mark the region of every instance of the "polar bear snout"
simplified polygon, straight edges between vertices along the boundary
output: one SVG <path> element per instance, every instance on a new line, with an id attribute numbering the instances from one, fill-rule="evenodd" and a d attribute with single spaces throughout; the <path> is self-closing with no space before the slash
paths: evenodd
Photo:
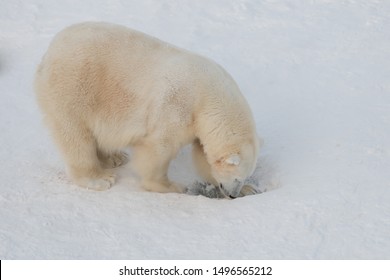
<path id="1" fill-rule="evenodd" d="M 237 198 L 239 195 L 244 184 L 242 180 L 236 179 L 234 179 L 232 183 L 220 183 L 219 186 L 223 193 L 228 197 L 232 199 Z"/>

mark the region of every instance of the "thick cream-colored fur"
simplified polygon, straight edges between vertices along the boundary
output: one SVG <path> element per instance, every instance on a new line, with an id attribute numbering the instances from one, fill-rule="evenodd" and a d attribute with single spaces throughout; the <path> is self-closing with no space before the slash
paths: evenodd
<path id="1" fill-rule="evenodd" d="M 228 194 L 236 196 L 240 188 L 240 182 L 253 172 L 258 152 L 258 142 L 250 109 L 232 78 L 221 67 L 211 60 L 178 48 L 142 33 L 117 25 L 105 23 L 83 23 L 68 27 L 55 37 L 37 70 L 35 84 L 37 98 L 51 132 L 64 158 L 71 177 L 80 186 L 98 190 L 108 189 L 115 182 L 115 175 L 111 168 L 126 162 L 126 156 L 120 150 L 129 146 L 133 147 L 132 165 L 146 189 L 159 192 L 180 191 L 179 187 L 167 178 L 168 165 L 180 148 L 189 143 L 194 143 L 194 162 L 204 179 L 215 184 L 222 184 Z"/>

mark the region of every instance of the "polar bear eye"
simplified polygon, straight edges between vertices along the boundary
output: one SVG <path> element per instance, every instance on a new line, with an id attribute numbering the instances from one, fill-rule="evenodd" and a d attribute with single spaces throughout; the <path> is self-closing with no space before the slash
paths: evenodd
<path id="1" fill-rule="evenodd" d="M 229 157 L 225 160 L 226 163 L 230 165 L 234 165 L 236 166 L 240 164 L 241 159 L 239 155 L 235 154 L 236 155 L 233 155 Z"/>

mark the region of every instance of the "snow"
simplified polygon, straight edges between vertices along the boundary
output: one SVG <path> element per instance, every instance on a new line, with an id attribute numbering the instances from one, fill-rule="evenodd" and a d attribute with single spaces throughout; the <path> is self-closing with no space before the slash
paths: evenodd
<path id="1" fill-rule="evenodd" d="M 152 1 L 89 0 L 85 1 L 31 1 L 7 0 L 1 2 L 0 17 L 0 160 L 0 259 L 390 259 L 390 1 L 378 0 L 257 1 L 253 0 Z M 216 60 L 234 77 L 252 108 L 259 133 L 265 142 L 259 161 L 260 182 L 267 192 L 231 200 L 181 194 L 159 194 L 143 191 L 128 166 L 119 169 L 119 182 L 109 191 L 95 192 L 78 188 L 67 179 L 63 163 L 42 122 L 32 89 L 33 74 L 53 35 L 68 25 L 87 20 L 102 20 L 126 25 Z M 189 184 L 196 180 L 187 146 L 169 168 L 171 176 L 182 183 Z"/>

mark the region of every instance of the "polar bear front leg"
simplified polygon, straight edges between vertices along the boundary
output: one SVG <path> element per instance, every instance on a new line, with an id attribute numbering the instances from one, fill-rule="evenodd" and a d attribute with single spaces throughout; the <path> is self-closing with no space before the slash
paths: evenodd
<path id="1" fill-rule="evenodd" d="M 168 149 L 158 149 L 150 145 L 141 145 L 134 148 L 134 153 L 132 159 L 132 167 L 140 177 L 142 186 L 145 189 L 149 191 L 164 193 L 175 192 L 182 192 L 178 184 L 169 181 L 167 174 L 170 161 L 175 156 L 177 151 L 171 151 Z"/>
<path id="2" fill-rule="evenodd" d="M 207 160 L 206 155 L 204 152 L 203 147 L 199 140 L 200 139 L 198 139 L 193 142 L 192 147 L 192 159 L 196 169 L 199 175 L 200 176 L 207 182 L 212 184 L 217 185 L 217 183 L 211 174 L 211 167 Z"/>

